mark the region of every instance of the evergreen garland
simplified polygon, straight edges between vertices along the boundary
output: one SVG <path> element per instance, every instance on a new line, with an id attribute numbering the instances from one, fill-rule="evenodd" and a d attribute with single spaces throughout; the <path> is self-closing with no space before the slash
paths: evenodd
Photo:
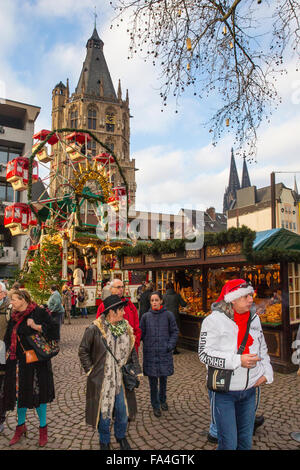
<path id="1" fill-rule="evenodd" d="M 146 242 L 139 242 L 134 246 L 123 247 L 116 251 L 119 260 L 124 256 L 136 256 L 150 254 L 156 255 L 168 253 L 183 252 L 185 249 L 185 244 L 192 241 L 191 240 L 181 239 L 164 240 L 157 240 Z M 242 242 L 242 252 L 247 258 L 252 251 L 252 247 L 256 234 L 256 233 L 244 225 L 240 228 L 235 228 L 233 227 L 228 230 L 217 233 L 209 233 L 204 235 L 204 246 L 222 246 L 229 243 L 233 243 Z"/>
<path id="2" fill-rule="evenodd" d="M 215 233 L 207 233 L 204 237 L 204 247 L 209 246 L 223 246 L 229 243 L 242 243 L 242 253 L 248 262 L 256 264 L 263 264 L 273 262 L 277 263 L 282 262 L 293 262 L 300 263 L 300 251 L 292 250 L 287 250 L 275 248 L 267 248 L 260 251 L 253 250 L 253 243 L 257 233 L 246 226 L 238 228 L 233 227 L 221 232 Z M 122 256 L 136 256 L 150 254 L 156 255 L 164 253 L 170 253 L 181 252 L 185 250 L 185 244 L 187 240 L 181 239 L 169 240 L 163 241 L 157 240 L 146 242 L 140 242 L 133 246 L 121 247 L 116 253 L 120 262 Z"/>

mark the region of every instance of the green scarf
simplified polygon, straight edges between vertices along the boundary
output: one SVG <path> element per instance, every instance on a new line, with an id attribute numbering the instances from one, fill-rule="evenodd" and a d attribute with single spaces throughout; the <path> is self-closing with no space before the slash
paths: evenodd
<path id="1" fill-rule="evenodd" d="M 122 335 L 127 329 L 127 324 L 125 320 L 124 319 L 114 325 L 110 323 L 106 320 L 107 325 L 111 332 L 115 337 L 118 337 Z"/>

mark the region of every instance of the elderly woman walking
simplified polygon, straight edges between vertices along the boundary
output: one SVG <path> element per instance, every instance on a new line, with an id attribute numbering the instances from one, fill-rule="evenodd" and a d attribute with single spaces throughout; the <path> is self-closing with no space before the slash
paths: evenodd
<path id="1" fill-rule="evenodd" d="M 136 375 L 141 373 L 136 351 L 134 347 L 135 339 L 132 328 L 124 317 L 124 307 L 127 302 L 122 300 L 118 295 L 111 295 L 104 300 L 104 309 L 101 315 L 86 329 L 79 348 L 79 357 L 83 368 L 87 376 L 86 405 L 86 422 L 99 430 L 100 450 L 110 450 L 110 424 L 114 414 L 114 433 L 121 450 L 130 450 L 131 448 L 126 438 L 128 418 L 134 416 L 136 412 L 135 390 L 130 391 L 124 387 L 121 370 L 122 366 L 128 363 L 133 363 Z"/>
<path id="2" fill-rule="evenodd" d="M 6 371 L 4 389 L 5 410 L 13 410 L 17 404 L 17 417 L 18 421 L 15 433 L 9 445 L 13 445 L 20 441 L 22 436 L 27 434 L 26 424 L 25 424 L 27 408 L 35 408 L 39 418 L 39 445 L 44 446 L 48 441 L 46 415 L 47 403 L 52 402 L 55 396 L 51 359 L 29 363 L 26 362 L 26 351 L 33 349 L 28 342 L 27 337 L 33 333 L 40 332 L 49 339 L 57 339 L 58 332 L 56 325 L 46 309 L 38 307 L 31 299 L 29 293 L 25 290 L 14 290 L 11 295 L 12 312 L 4 339 L 7 353 Z"/>

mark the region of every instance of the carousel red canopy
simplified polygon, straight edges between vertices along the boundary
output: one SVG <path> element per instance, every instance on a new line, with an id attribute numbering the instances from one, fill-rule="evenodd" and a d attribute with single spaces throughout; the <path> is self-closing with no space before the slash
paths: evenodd
<path id="1" fill-rule="evenodd" d="M 87 140 L 87 142 L 91 140 L 91 137 L 87 134 L 80 132 L 74 132 L 66 136 L 66 140 L 71 141 L 75 141 L 80 144 L 84 144 Z"/>
<path id="2" fill-rule="evenodd" d="M 44 129 L 33 135 L 33 139 L 36 139 L 41 141 L 45 140 L 49 133 L 50 135 L 51 131 Z M 56 133 L 54 133 L 47 142 L 47 143 L 51 145 L 55 145 L 58 142 L 59 138 Z"/>
<path id="3" fill-rule="evenodd" d="M 113 163 L 114 161 L 114 157 L 111 155 L 107 153 L 102 153 L 98 155 L 93 157 L 93 160 L 95 160 L 100 163 L 104 165 L 108 163 Z"/>

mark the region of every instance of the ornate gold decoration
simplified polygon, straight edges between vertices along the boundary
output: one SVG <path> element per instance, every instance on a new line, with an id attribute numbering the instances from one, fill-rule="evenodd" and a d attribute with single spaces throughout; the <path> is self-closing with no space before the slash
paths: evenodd
<path id="1" fill-rule="evenodd" d="M 217 246 L 208 246 L 206 249 L 206 256 L 208 257 L 212 257 L 225 256 L 241 254 L 242 250 L 242 244 L 240 243 L 231 243 L 221 247 Z"/>

